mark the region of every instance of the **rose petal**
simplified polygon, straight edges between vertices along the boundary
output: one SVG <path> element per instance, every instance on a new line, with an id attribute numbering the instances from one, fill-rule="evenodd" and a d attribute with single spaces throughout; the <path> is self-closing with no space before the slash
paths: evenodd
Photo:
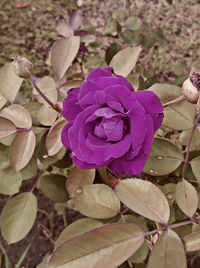
<path id="1" fill-rule="evenodd" d="M 123 87 L 125 87 L 131 91 L 132 93 L 133 89 L 133 88 L 131 84 L 128 80 L 123 77 L 118 75 L 119 76 L 114 75 L 116 76 L 99 77 L 95 79 L 95 82 L 99 85 L 101 85 L 101 88 L 102 90 L 108 87 L 116 85 L 117 87 L 117 85 Z"/>
<path id="2" fill-rule="evenodd" d="M 105 94 L 109 94 L 113 96 L 115 100 L 116 101 L 120 103 L 123 107 L 127 109 L 127 111 L 129 111 L 135 107 L 135 102 L 137 102 L 136 98 L 134 96 L 130 90 L 127 87 L 123 86 L 123 87 L 119 85 L 113 85 L 115 86 L 110 86 L 108 87 L 104 90 Z M 142 106 L 140 105 L 138 105 L 138 110 L 140 107 L 141 113 L 145 114 L 144 113 L 144 110 Z"/>
<path id="3" fill-rule="evenodd" d="M 122 174 L 130 176 L 134 176 L 138 175 L 142 172 L 148 158 L 151 148 L 153 140 L 154 132 L 153 127 L 153 123 L 152 119 L 149 115 L 147 118 L 146 125 L 147 129 L 145 139 L 144 138 L 144 143 L 137 149 L 138 154 L 132 159 L 130 159 L 130 155 L 132 153 L 128 152 L 127 155 L 128 157 L 125 156 L 118 159 L 113 160 L 109 166 L 114 172 L 118 174 Z"/>
<path id="4" fill-rule="evenodd" d="M 97 109 L 94 113 L 94 115 L 98 117 L 111 118 L 117 115 L 119 115 L 119 113 L 114 112 L 111 108 L 107 107 L 105 107 Z"/>
<path id="5" fill-rule="evenodd" d="M 61 135 L 61 140 L 63 144 L 66 148 L 70 148 L 70 145 L 68 133 L 69 129 L 72 125 L 72 122 L 68 122 L 64 127 L 62 130 Z"/>
<path id="6" fill-rule="evenodd" d="M 87 80 L 96 80 L 96 78 L 101 77 L 112 76 L 113 72 L 113 69 L 110 67 L 106 67 L 108 68 L 97 68 L 91 71 L 88 75 L 86 79 Z"/>
<path id="7" fill-rule="evenodd" d="M 164 108 L 160 100 L 155 93 L 151 91 L 143 90 L 144 91 L 139 91 L 132 93 L 135 97 L 142 105 L 147 113 L 153 115 L 158 114 L 163 112 Z"/>
<path id="8" fill-rule="evenodd" d="M 81 108 L 77 103 L 77 96 L 79 92 L 79 88 L 76 88 L 68 92 L 67 98 L 63 101 L 63 105 L 62 116 L 66 118 L 66 119 L 70 121 L 74 119 L 77 115 L 77 114 L 81 112 Z"/>
<path id="9" fill-rule="evenodd" d="M 139 175 L 142 171 L 148 158 L 148 155 L 146 154 L 142 154 L 141 152 L 141 154 L 137 156 L 131 160 L 125 160 L 123 157 L 118 159 L 113 160 L 109 166 L 111 170 L 117 174 L 131 176 L 135 176 Z"/>
<path id="10" fill-rule="evenodd" d="M 112 158 L 118 158 L 125 154 L 129 149 L 131 145 L 131 136 L 128 134 L 125 135 L 119 142 L 115 143 L 107 142 L 97 138 L 91 134 L 89 132 L 88 135 L 86 139 L 86 143 L 88 147 L 93 153 L 94 154 L 91 161 L 94 161 L 98 164 L 105 161 L 112 160 Z"/>

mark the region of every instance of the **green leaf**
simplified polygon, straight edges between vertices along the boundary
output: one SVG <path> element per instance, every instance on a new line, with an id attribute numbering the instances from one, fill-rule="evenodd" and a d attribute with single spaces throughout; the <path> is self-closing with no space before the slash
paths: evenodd
<path id="1" fill-rule="evenodd" d="M 66 183 L 66 187 L 69 194 L 71 198 L 73 198 L 77 190 L 81 188 L 84 185 L 93 184 L 95 178 L 96 170 L 94 169 L 82 170 L 75 167 L 69 172 L 68 177 Z"/>
<path id="2" fill-rule="evenodd" d="M 48 167 L 54 163 L 55 163 L 59 160 L 54 156 L 49 156 L 47 151 L 45 142 L 46 140 L 46 133 L 44 134 L 37 147 L 36 148 L 35 154 L 36 158 L 38 158 L 39 159 L 41 164 L 42 164 L 43 169 L 48 169 Z"/>
<path id="3" fill-rule="evenodd" d="M 141 22 L 140 18 L 133 16 L 132 16 L 127 19 L 125 24 L 127 28 L 133 31 L 136 31 L 140 29 L 142 25 L 142 20 Z"/>
<path id="4" fill-rule="evenodd" d="M 144 171 L 146 173 L 153 176 L 159 176 L 166 175 L 172 172 L 178 168 L 182 162 L 184 158 L 182 151 L 171 141 L 167 139 L 159 138 L 155 138 L 154 141 L 149 158 L 145 166 Z"/>
<path id="5" fill-rule="evenodd" d="M 145 240 L 143 244 L 141 247 L 134 255 L 129 258 L 129 262 L 134 263 L 140 263 L 144 262 L 148 255 L 149 251 L 149 250 L 148 246 Z"/>
<path id="6" fill-rule="evenodd" d="M 190 148 L 191 151 L 196 149 L 199 148 L 200 144 L 200 128 L 196 128 L 194 132 Z M 189 143 L 190 138 L 192 130 L 193 129 L 187 129 L 182 131 L 179 137 L 179 140 L 182 145 L 187 146 Z"/>
<path id="7" fill-rule="evenodd" d="M 5 100 L 7 100 L 11 102 L 12 103 L 15 99 L 16 95 L 17 95 L 22 83 L 23 79 L 18 77 L 15 73 L 14 70 L 13 62 L 9 63 L 6 63 L 0 70 L 0 95 L 1 95 L 3 100 L 5 105 Z M 1 99 L 2 103 L 4 103 L 3 102 Z"/>
<path id="8" fill-rule="evenodd" d="M 52 156 L 58 153 L 63 147 L 63 145 L 61 141 L 61 133 L 63 128 L 67 121 L 63 120 L 62 121 L 56 122 L 55 123 L 51 128 L 46 138 L 46 146 L 48 154 L 48 155 Z"/>
<path id="9" fill-rule="evenodd" d="M 58 115 L 58 112 L 54 110 L 54 109 L 49 106 L 45 104 L 43 104 L 39 109 L 37 113 L 37 118 L 40 124 L 44 125 L 45 126 L 52 126 L 52 125 L 55 121 Z"/>
<path id="10" fill-rule="evenodd" d="M 0 170 L 0 192 L 1 194 L 10 195 L 16 194 L 18 192 L 22 182 L 22 179 L 21 174 L 20 174 L 12 169 L 10 168 L 5 168 L 7 169 Z"/>
<path id="11" fill-rule="evenodd" d="M 84 82 L 81 80 L 69 80 L 65 82 L 65 84 L 64 82 L 60 88 L 60 93 L 62 93 L 62 94 L 66 99 L 67 93 L 67 92 L 73 88 L 81 87 L 79 86 Z"/>
<path id="12" fill-rule="evenodd" d="M 66 39 L 60 39 L 55 42 L 52 48 L 51 53 L 51 57 L 52 67 L 58 79 L 61 80 L 67 70 L 73 61 L 77 54 L 80 46 L 80 37 L 78 36 L 73 36 Z"/>
<path id="13" fill-rule="evenodd" d="M 37 265 L 37 267 L 35 268 L 48 268 L 48 264 L 50 256 L 49 255 L 48 253 L 43 259 L 41 263 Z"/>
<path id="14" fill-rule="evenodd" d="M 117 23 L 113 18 L 109 18 L 106 22 L 103 34 L 105 35 L 109 35 L 116 36 L 117 34 Z"/>
<path id="15" fill-rule="evenodd" d="M 123 204 L 124 204 L 129 208 L 135 212 L 145 217 L 157 222 L 163 223 L 167 223 L 169 219 L 170 213 L 168 202 L 164 194 L 160 189 L 150 182 L 139 179 L 134 179 L 130 179 L 120 180 L 118 184 L 116 185 L 115 190 L 117 195 Z"/>
<path id="16" fill-rule="evenodd" d="M 185 100 L 183 100 L 175 104 L 169 106 L 165 108 L 164 115 L 163 125 L 176 130 L 182 130 L 192 128 L 193 124 L 193 119 L 195 118 L 196 112 L 196 105 L 192 104 Z M 173 85 L 163 84 L 155 84 L 148 90 L 150 90 L 157 94 L 160 99 L 164 103 L 180 97 L 182 93 L 182 89 L 179 87 Z"/>
<path id="17" fill-rule="evenodd" d="M 31 130 L 29 131 L 27 131 L 19 132 L 16 136 L 11 145 L 9 152 L 9 157 L 11 165 L 16 171 L 18 171 L 24 168 L 29 162 L 32 157 L 33 154 L 35 149 L 36 141 L 35 135 L 33 131 Z"/>
<path id="18" fill-rule="evenodd" d="M 196 190 L 193 185 L 188 182 L 184 179 L 176 185 L 176 201 L 179 207 L 187 216 L 192 217 L 195 212 L 196 212 L 198 205 L 198 195 Z"/>
<path id="19" fill-rule="evenodd" d="M 10 135 L 16 132 L 16 126 L 9 120 L 5 118 L 1 117 L 0 118 L 0 139 L 1 139 Z"/>
<path id="20" fill-rule="evenodd" d="M 63 267 L 68 268 L 93 267 L 97 268 L 108 267 L 117 267 L 121 264 L 133 254 L 140 248 L 144 241 L 144 234 L 141 228 L 135 224 L 129 223 L 116 223 L 114 224 L 106 225 L 87 232 L 73 238 L 65 242 L 55 250 L 50 259 L 49 268 Z"/>
<path id="21" fill-rule="evenodd" d="M 149 88 L 149 90 L 154 92 L 160 99 L 163 103 L 168 102 L 181 96 L 182 88 L 174 85 L 168 84 L 162 83 L 164 84 L 159 83 L 155 83 L 154 85 Z"/>
<path id="22" fill-rule="evenodd" d="M 56 241 L 55 247 L 57 247 L 61 245 L 64 242 L 73 238 L 74 237 L 79 236 L 79 235 L 94 229 L 103 225 L 103 223 L 97 220 L 88 218 L 84 218 L 86 219 L 81 219 L 74 222 L 65 228 L 61 233 Z"/>
<path id="23" fill-rule="evenodd" d="M 56 82 L 55 81 L 51 76 L 43 76 L 39 81 L 38 80 L 36 84 L 39 88 L 51 102 L 55 103 L 57 100 Z M 33 93 L 36 97 L 40 103 L 42 103 L 46 105 L 50 105 L 44 99 L 36 90 L 37 89 L 33 89 Z"/>
<path id="24" fill-rule="evenodd" d="M 123 222 L 126 221 L 124 222 L 134 223 L 140 226 L 144 231 L 148 231 L 147 222 L 147 221 L 143 216 L 129 214 L 123 215 L 121 219 L 119 220 Z"/>
<path id="25" fill-rule="evenodd" d="M 1 216 L 1 220 L 0 223 L 2 234 L 4 238 L 8 243 L 9 244 L 17 242 L 24 238 L 28 233 L 32 227 L 34 223 L 36 217 L 37 211 L 37 200 L 35 196 L 30 192 L 25 192 L 27 193 L 22 193 L 9 200 L 3 209 Z"/>
<path id="26" fill-rule="evenodd" d="M 0 152 L 1 150 L 0 159 L 0 170 L 8 168 L 10 165 L 10 163 L 8 157 L 8 150 L 7 146 L 0 145 Z"/>
<path id="27" fill-rule="evenodd" d="M 58 174 L 49 174 L 51 175 L 42 176 L 39 181 L 38 186 L 39 189 L 51 200 L 58 203 L 63 203 L 67 201 L 68 199 L 68 197 L 65 184 L 66 184 L 66 177 Z"/>
<path id="28" fill-rule="evenodd" d="M 188 252 L 191 252 L 200 250 L 200 232 L 196 232 L 192 233 L 188 235 L 183 238 L 186 248 L 187 253 Z"/>
<path id="29" fill-rule="evenodd" d="M 143 262 L 146 258 L 148 254 L 149 251 L 147 245 L 145 241 L 141 247 L 134 255 L 129 258 L 129 262 L 135 263 L 139 263 Z M 123 215 L 123 221 L 127 222 L 131 222 L 139 225 L 143 230 L 147 232 L 148 231 L 147 222 L 145 218 L 141 216 L 131 215 Z"/>
<path id="30" fill-rule="evenodd" d="M 115 73 L 119 75 L 125 76 L 125 77 L 129 75 L 129 74 L 133 69 L 134 68 L 137 61 L 142 50 L 140 46 L 136 47 L 128 47 L 121 50 L 116 54 L 114 56 L 111 61 L 109 66 L 113 68 Z"/>
<path id="31" fill-rule="evenodd" d="M 91 185 L 84 185 L 83 187 L 76 191 L 76 193 L 73 199 L 74 201 L 75 206 L 79 211 L 82 214 L 88 217 L 103 219 L 114 217 L 115 215 L 119 213 L 120 209 L 120 202 L 115 193 L 109 186 L 102 184 L 95 184 Z"/>
<path id="32" fill-rule="evenodd" d="M 112 13 L 112 18 L 119 22 L 119 23 L 123 23 L 124 19 L 125 21 L 126 16 L 126 12 L 125 8 L 121 8 L 117 10 L 114 10 Z"/>
<path id="33" fill-rule="evenodd" d="M 38 111 L 42 105 L 41 103 L 35 102 L 29 102 L 25 104 L 24 103 L 24 108 L 26 108 L 28 110 L 31 115 L 34 127 L 35 126 L 36 126 L 40 125 L 39 120 L 38 122 L 37 115 Z"/>
<path id="34" fill-rule="evenodd" d="M 32 119 L 30 114 L 29 111 L 22 106 L 17 104 L 13 104 L 5 108 L 0 112 L 0 116 L 5 118 L 9 120 L 18 128 L 23 128 L 28 129 L 26 128 L 31 128 L 32 124 Z"/>
<path id="35" fill-rule="evenodd" d="M 190 162 L 190 166 L 191 164 L 192 171 L 196 179 L 200 182 L 200 156 L 193 158 Z"/>
<path id="36" fill-rule="evenodd" d="M 175 183 L 168 183 L 166 184 L 162 187 L 162 189 L 163 191 L 168 200 L 170 206 L 174 203 L 175 199 L 175 195 L 176 185 Z"/>
<path id="37" fill-rule="evenodd" d="M 1 94 L 0 92 L 0 109 L 2 109 L 2 108 L 7 102 L 7 101 Z"/>
<path id="38" fill-rule="evenodd" d="M 117 43 L 112 43 L 107 49 L 106 51 L 105 58 L 107 64 L 109 64 L 114 55 L 122 49 L 121 45 Z"/>
<path id="39" fill-rule="evenodd" d="M 22 178 L 22 180 L 26 180 L 34 178 L 36 176 L 37 176 L 38 169 L 37 162 L 37 161 L 33 156 L 30 161 L 26 167 L 21 170 L 19 171 L 21 172 L 19 172 Z"/>
<path id="40" fill-rule="evenodd" d="M 193 121 L 195 117 L 196 113 L 196 106 L 192 104 L 185 100 L 184 100 L 180 102 L 169 106 L 165 108 L 164 115 L 163 125 L 176 130 L 182 130 L 191 128 L 193 125 Z"/>
<path id="41" fill-rule="evenodd" d="M 151 253 L 148 261 L 147 268 L 170 268 L 174 267 L 179 268 L 187 268 L 187 265 L 185 252 L 183 244 L 180 238 L 174 231 L 170 230 L 168 230 L 161 235 L 157 241 Z"/>

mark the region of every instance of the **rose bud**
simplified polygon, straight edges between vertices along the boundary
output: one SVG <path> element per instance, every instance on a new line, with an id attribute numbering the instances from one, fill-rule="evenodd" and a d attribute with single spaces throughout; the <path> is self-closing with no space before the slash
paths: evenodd
<path id="1" fill-rule="evenodd" d="M 33 69 L 33 64 L 26 58 L 21 56 L 18 56 L 14 57 L 14 70 L 17 75 L 22 78 L 29 78 L 31 73 L 32 67 Z"/>
<path id="2" fill-rule="evenodd" d="M 200 82 L 200 73 L 196 72 L 194 72 L 189 78 L 184 81 L 182 88 L 182 92 L 185 98 L 191 103 L 196 104 L 199 98 Z"/>

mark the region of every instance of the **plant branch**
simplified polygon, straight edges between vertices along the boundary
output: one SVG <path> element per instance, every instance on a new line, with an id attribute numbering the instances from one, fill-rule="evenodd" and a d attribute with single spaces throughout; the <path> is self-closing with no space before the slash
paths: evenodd
<path id="1" fill-rule="evenodd" d="M 38 174 L 36 175 L 35 180 L 31 189 L 30 192 L 33 192 L 41 175 L 42 175 L 43 171 L 39 170 L 38 169 Z"/>
<path id="2" fill-rule="evenodd" d="M 59 101 L 60 95 L 61 82 L 58 78 L 56 85 L 57 97 L 57 101 Z"/>
<path id="3" fill-rule="evenodd" d="M 164 107 L 177 103 L 182 101 L 186 98 L 182 95 L 181 96 L 177 98 L 163 104 Z"/>
<path id="4" fill-rule="evenodd" d="M 194 219 L 191 219 L 183 222 L 171 224 L 165 226 L 161 228 L 156 229 L 152 231 L 148 232 L 145 233 L 145 236 L 153 235 L 159 232 L 160 231 L 164 231 L 168 229 L 172 229 L 187 225 L 197 223 L 195 224 L 199 224 L 200 223 L 200 219 L 196 219 L 198 218 Z"/>
<path id="5" fill-rule="evenodd" d="M 55 110 L 59 112 L 60 112 L 60 108 L 55 104 L 52 102 L 51 101 L 41 90 L 37 85 L 32 78 L 33 77 L 30 77 L 30 81 L 32 85 L 42 98 Z"/>
<path id="6" fill-rule="evenodd" d="M 55 246 L 55 242 L 46 229 L 45 230 L 44 228 L 43 233 L 51 243 L 54 247 Z"/>
<path id="7" fill-rule="evenodd" d="M 194 135 L 196 129 L 200 120 L 200 113 L 196 113 L 198 114 L 196 115 L 194 120 L 193 123 L 192 131 L 190 136 L 187 148 L 185 159 L 183 166 L 182 173 L 182 178 L 184 178 L 188 162 L 189 158 L 190 149 L 191 149 L 192 142 Z"/>

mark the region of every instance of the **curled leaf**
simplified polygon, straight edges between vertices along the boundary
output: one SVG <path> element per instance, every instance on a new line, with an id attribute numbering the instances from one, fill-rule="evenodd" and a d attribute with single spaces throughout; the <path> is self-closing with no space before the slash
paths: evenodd
<path id="1" fill-rule="evenodd" d="M 0 118 L 0 139 L 1 139 L 10 135 L 16 132 L 16 127 L 13 122 L 5 118 L 1 117 Z"/>
<path id="2" fill-rule="evenodd" d="M 29 131 L 27 131 L 19 132 L 16 136 L 11 145 L 9 152 L 9 157 L 11 165 L 16 171 L 18 171 L 24 168 L 29 162 L 34 152 L 36 143 L 36 140 L 34 132 L 31 130 Z"/>
<path id="3" fill-rule="evenodd" d="M 5 108 L 0 112 L 0 116 L 9 120 L 15 124 L 17 128 L 31 128 L 32 124 L 32 119 L 30 114 L 29 111 L 22 106 L 17 104 L 13 104 Z"/>
<path id="4" fill-rule="evenodd" d="M 51 60 L 53 69 L 58 79 L 61 80 L 67 70 L 73 61 L 77 54 L 79 49 L 80 43 L 80 37 L 76 36 L 72 36 L 66 39 L 63 38 L 56 41 L 53 46 L 51 52 Z"/>
<path id="5" fill-rule="evenodd" d="M 50 130 L 46 138 L 46 145 L 47 151 L 49 156 L 52 156 L 58 153 L 63 147 L 63 145 L 61 141 L 61 132 L 63 128 L 67 121 L 63 120 L 62 121 L 56 122 L 55 123 Z"/>

